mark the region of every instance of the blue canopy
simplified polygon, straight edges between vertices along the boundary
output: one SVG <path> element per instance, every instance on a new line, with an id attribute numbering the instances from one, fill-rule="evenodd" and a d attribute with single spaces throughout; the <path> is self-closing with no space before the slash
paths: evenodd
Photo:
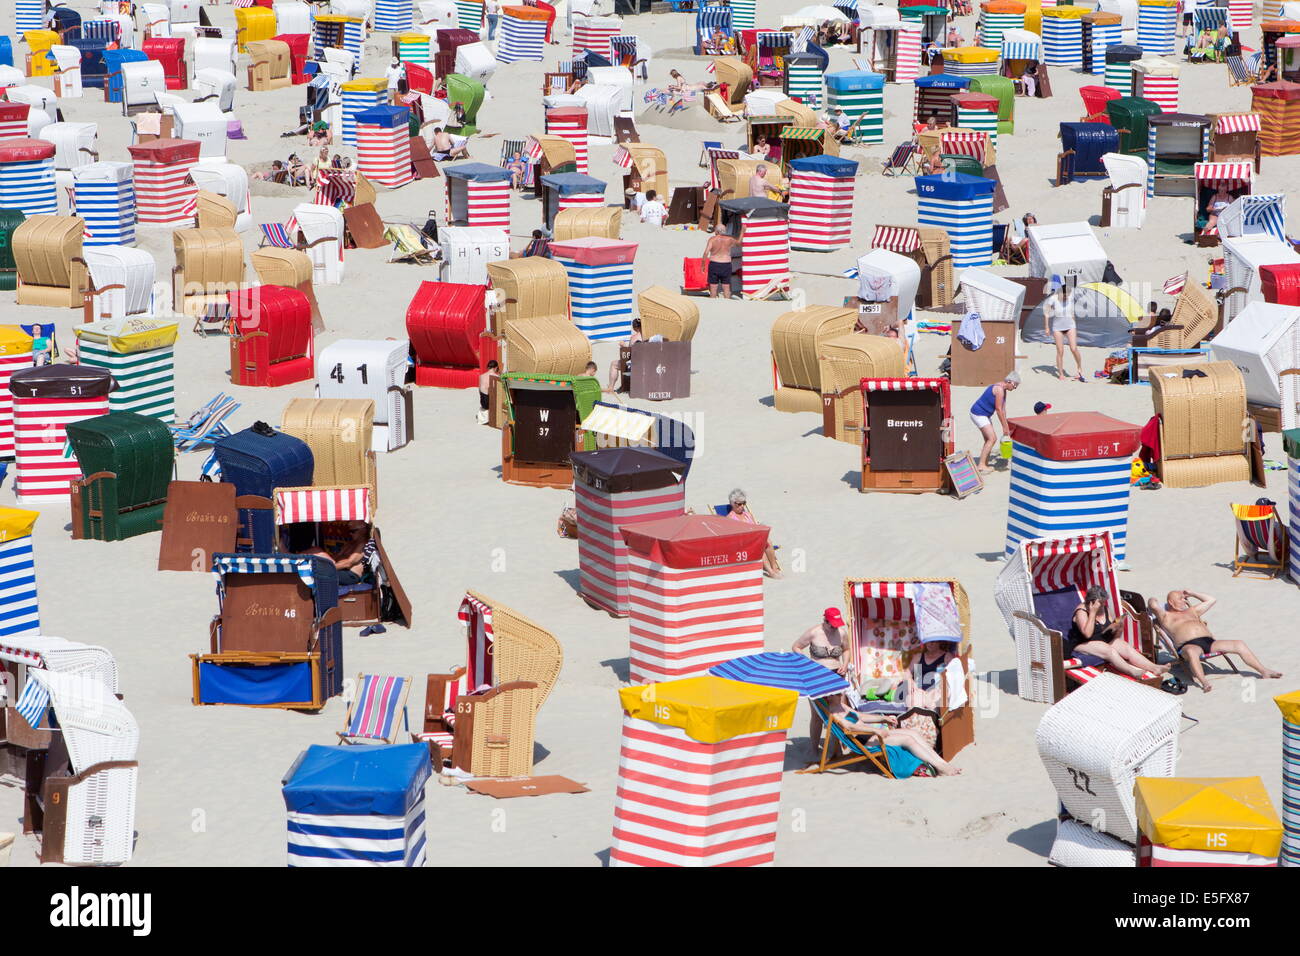
<path id="1" fill-rule="evenodd" d="M 883 74 L 858 70 L 843 70 L 824 74 L 824 80 L 827 88 L 842 92 L 872 90 L 879 90 L 883 88 L 885 78 Z"/>
<path id="2" fill-rule="evenodd" d="M 362 110 L 354 114 L 354 121 L 359 124 L 376 126 L 387 129 L 393 129 L 407 126 L 409 122 L 410 110 L 406 107 L 387 105 L 382 105 Z"/>
<path id="3" fill-rule="evenodd" d="M 606 185 L 604 182 L 587 175 L 579 173 L 558 173 L 542 177 L 542 184 L 562 195 L 589 193 L 597 193 L 604 194 Z"/>
<path id="4" fill-rule="evenodd" d="M 286 776 L 282 792 L 287 810 L 320 815 L 368 815 L 401 816 L 420 799 L 431 770 L 428 747 L 422 743 L 374 746 L 309 746 Z"/>
<path id="5" fill-rule="evenodd" d="M 934 74 L 917 78 L 913 81 L 916 87 L 926 89 L 968 89 L 971 81 L 970 77 L 941 74 Z"/>
<path id="6" fill-rule="evenodd" d="M 846 691 L 850 685 L 844 677 L 832 670 L 798 653 L 787 651 L 783 652 L 767 652 L 736 658 L 714 666 L 708 672 L 714 676 L 781 689 L 794 690 L 802 696 L 814 699 Z"/>
<path id="7" fill-rule="evenodd" d="M 915 176 L 915 185 L 918 196 L 948 200 L 959 200 L 972 199 L 982 195 L 993 193 L 996 186 L 995 180 L 963 173 L 946 173 L 938 175 Z"/>
<path id="8" fill-rule="evenodd" d="M 445 176 L 483 182 L 500 181 L 510 180 L 511 174 L 506 168 L 479 162 L 465 162 L 454 165 L 442 167 L 441 171 Z"/>
<path id="9" fill-rule="evenodd" d="M 859 165 L 856 161 L 828 155 L 816 155 L 793 160 L 788 164 L 792 170 L 813 172 L 834 178 L 850 178 L 855 176 Z"/>

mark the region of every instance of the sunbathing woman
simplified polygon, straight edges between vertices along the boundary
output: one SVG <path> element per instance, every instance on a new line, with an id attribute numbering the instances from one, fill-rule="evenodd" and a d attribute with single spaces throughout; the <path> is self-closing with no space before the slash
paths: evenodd
<path id="1" fill-rule="evenodd" d="M 728 517 L 752 524 L 760 524 L 747 507 L 747 497 L 741 489 L 737 488 L 731 491 L 728 498 L 729 506 Z M 770 538 L 763 557 L 763 567 L 765 576 L 773 578 L 781 578 L 783 574 L 775 553 L 775 547 L 771 544 Z"/>
<path id="2" fill-rule="evenodd" d="M 893 715 L 850 712 L 843 715 L 836 715 L 832 718 L 844 729 L 851 733 L 869 730 L 878 731 L 884 744 L 904 749 L 920 760 L 934 767 L 940 776 L 958 775 L 963 771 L 947 762 L 914 730 L 893 727 L 890 722 L 896 719 Z"/>
<path id="3" fill-rule="evenodd" d="M 1162 665 L 1151 661 L 1122 639 L 1124 622 L 1130 615 L 1125 611 L 1112 621 L 1108 607 L 1108 596 L 1103 588 L 1095 586 L 1088 589 L 1084 602 L 1075 609 L 1070 628 L 1063 647 L 1063 654 L 1066 659 L 1077 657 L 1084 666 L 1098 666 L 1106 664 L 1131 677 L 1142 678 L 1148 671 L 1162 676 L 1170 670 L 1171 665 Z"/>

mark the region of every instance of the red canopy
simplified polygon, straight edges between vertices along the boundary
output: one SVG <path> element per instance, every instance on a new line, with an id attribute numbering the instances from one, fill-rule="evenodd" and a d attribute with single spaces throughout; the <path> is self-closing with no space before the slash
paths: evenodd
<path id="1" fill-rule="evenodd" d="M 675 517 L 635 524 L 618 528 L 630 550 L 671 568 L 714 567 L 760 561 L 767 545 L 770 528 L 760 525 L 752 525 L 733 518 L 701 515 L 683 515 Z"/>
<path id="2" fill-rule="evenodd" d="M 1061 461 L 1124 457 L 1132 456 L 1139 447 L 1140 426 L 1118 420 L 1097 412 L 1070 412 L 1009 419 L 1012 440 L 1029 446 L 1046 458 Z"/>

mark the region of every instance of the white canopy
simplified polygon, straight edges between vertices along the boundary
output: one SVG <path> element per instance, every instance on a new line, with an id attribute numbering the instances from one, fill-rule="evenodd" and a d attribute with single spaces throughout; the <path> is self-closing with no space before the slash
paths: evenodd
<path id="1" fill-rule="evenodd" d="M 878 28 L 893 26 L 897 27 L 901 22 L 901 15 L 897 8 L 880 5 L 866 6 L 859 3 L 858 8 L 860 29 Z"/>
<path id="2" fill-rule="evenodd" d="M 233 38 L 219 38 L 197 37 L 192 41 L 193 57 L 193 69 L 196 75 L 202 70 L 211 69 L 221 70 L 235 74 L 237 61 L 236 42 Z"/>
<path id="3" fill-rule="evenodd" d="M 337 285 L 342 283 L 344 272 L 343 245 L 344 233 L 344 222 L 342 212 L 335 207 L 304 203 L 293 208 L 293 214 L 308 245 L 320 238 L 334 238 L 335 242 L 323 242 L 307 251 L 313 262 L 313 281 L 319 284 Z"/>
<path id="4" fill-rule="evenodd" d="M 52 113 L 57 107 L 57 98 L 52 90 L 32 84 L 9 87 L 5 97 L 12 102 L 28 103 L 34 108 L 38 108 Z"/>
<path id="5" fill-rule="evenodd" d="M 1148 168 L 1144 158 L 1116 153 L 1107 153 L 1102 156 L 1102 161 L 1111 181 L 1111 188 L 1130 187 L 1114 193 L 1111 200 L 1110 225 L 1117 228 L 1141 228 L 1145 220 L 1147 201 L 1145 186 Z"/>
<path id="6" fill-rule="evenodd" d="M 747 118 L 751 116 L 770 117 L 776 115 L 776 104 L 780 103 L 789 98 L 781 87 L 765 87 L 747 93 L 744 98 L 744 114 Z"/>
<path id="7" fill-rule="evenodd" d="M 817 22 L 848 22 L 849 18 L 843 11 L 828 5 L 804 6 L 796 11 L 793 16 L 807 20 L 813 20 Z"/>
<path id="8" fill-rule="evenodd" d="M 224 158 L 226 154 L 226 145 L 229 120 L 215 102 L 177 104 L 171 109 L 175 118 L 174 136 L 181 139 L 196 140 L 200 142 L 200 157 L 205 159 Z"/>
<path id="9" fill-rule="evenodd" d="M 26 80 L 25 74 L 21 71 L 12 66 L 6 65 L 0 65 L 0 88 L 9 88 L 23 85 Z"/>
<path id="10" fill-rule="evenodd" d="M 1247 290 L 1228 296 L 1224 303 L 1224 321 L 1229 322 L 1246 307 L 1246 303 L 1263 298 L 1259 270 L 1261 266 L 1300 262 L 1300 258 L 1289 244 L 1278 240 L 1270 235 L 1257 234 L 1248 236 L 1232 237 L 1221 237 L 1221 247 L 1224 253 L 1227 288 L 1241 288 Z"/>
<path id="11" fill-rule="evenodd" d="M 587 130 L 590 135 L 610 137 L 614 135 L 614 117 L 621 111 L 620 106 L 624 99 L 624 88 L 616 86 L 589 83 L 579 88 L 577 95 L 587 110 Z"/>
<path id="12" fill-rule="evenodd" d="M 237 79 L 232 72 L 219 69 L 204 69 L 196 72 L 192 84 L 196 101 L 211 96 L 216 97 L 215 104 L 223 113 L 230 113 L 233 108 L 233 102 Z"/>
<path id="13" fill-rule="evenodd" d="M 961 275 L 958 286 L 964 291 L 964 300 L 968 311 L 978 312 L 983 321 L 1019 321 L 1026 291 L 1024 286 L 989 271 L 977 268 L 966 268 Z"/>
<path id="14" fill-rule="evenodd" d="M 56 148 L 55 159 L 55 170 L 71 170 L 96 162 L 95 148 L 98 130 L 97 123 L 56 122 L 48 125 L 41 131 L 39 137 L 54 144 Z"/>
<path id="15" fill-rule="evenodd" d="M 310 34 L 312 30 L 312 12 L 308 4 L 294 0 L 290 2 L 274 2 L 272 8 L 276 18 L 276 31 L 278 35 Z"/>
<path id="16" fill-rule="evenodd" d="M 620 87 L 623 92 L 617 108 L 617 112 L 627 112 L 633 110 L 633 73 L 625 67 L 591 67 L 588 71 L 588 85 L 595 84 Z"/>
<path id="17" fill-rule="evenodd" d="M 221 161 L 202 160 L 190 169 L 191 178 L 200 189 L 224 196 L 232 203 L 237 211 L 236 231 L 245 231 L 252 226 L 251 205 L 248 176 L 244 167 L 240 164 Z"/>
<path id="18" fill-rule="evenodd" d="M 496 70 L 498 65 L 495 55 L 484 42 L 463 45 L 457 48 L 455 55 L 455 72 L 479 81 L 485 85 Z"/>
<path id="19" fill-rule="evenodd" d="M 417 19 L 421 24 L 445 24 L 451 27 L 457 27 L 459 22 L 457 9 L 454 0 L 424 0 L 417 5 L 418 10 Z"/>
<path id="20" fill-rule="evenodd" d="M 164 70 L 161 62 L 153 60 L 123 62 L 121 66 L 124 106 L 131 107 L 156 104 L 156 93 L 165 92 L 166 86 Z"/>
<path id="21" fill-rule="evenodd" d="M 1295 428 L 1300 414 L 1300 375 L 1280 376 L 1281 371 L 1300 368 L 1300 308 L 1252 301 L 1210 342 L 1211 355 L 1216 360 L 1230 361 L 1243 373 L 1248 401 L 1282 409 L 1282 429 Z"/>
<path id="22" fill-rule="evenodd" d="M 1087 222 L 1076 222 L 1049 225 L 1036 225 L 1028 227 L 1029 247 L 1029 268 L 1031 276 L 1050 279 L 1058 275 L 1064 283 L 1072 278 L 1080 284 L 1102 280 L 1108 258 Z"/>
<path id="23" fill-rule="evenodd" d="M 145 313 L 151 310 L 153 288 L 156 275 L 156 264 L 152 255 L 143 249 L 114 245 L 85 247 L 83 255 L 96 288 L 106 288 L 106 291 L 95 295 L 93 305 L 94 315 L 122 321 L 129 315 Z M 79 325 L 80 330 L 91 326 Z"/>
<path id="24" fill-rule="evenodd" d="M 910 318 L 920 282 L 920 267 L 913 259 L 885 249 L 874 249 L 857 259 L 859 297 L 867 301 L 880 301 L 880 291 L 885 291 L 890 296 L 896 296 L 898 300 L 898 316 L 905 320 Z M 882 280 L 889 280 L 888 290 L 874 288 Z"/>

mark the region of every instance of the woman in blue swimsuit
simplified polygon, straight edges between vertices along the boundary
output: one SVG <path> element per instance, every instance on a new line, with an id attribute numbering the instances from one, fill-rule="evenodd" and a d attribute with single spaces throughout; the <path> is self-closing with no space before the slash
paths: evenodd
<path id="1" fill-rule="evenodd" d="M 994 414 L 998 418 L 1004 435 L 1009 433 L 1005 407 L 1006 394 L 1016 389 L 1020 383 L 1020 375 L 1014 370 L 1008 373 L 1004 381 L 988 386 L 971 407 L 970 412 L 971 419 L 983 436 L 984 442 L 977 466 L 980 473 L 988 473 L 993 470 L 988 463 L 988 457 L 997 439 L 992 424 Z"/>

